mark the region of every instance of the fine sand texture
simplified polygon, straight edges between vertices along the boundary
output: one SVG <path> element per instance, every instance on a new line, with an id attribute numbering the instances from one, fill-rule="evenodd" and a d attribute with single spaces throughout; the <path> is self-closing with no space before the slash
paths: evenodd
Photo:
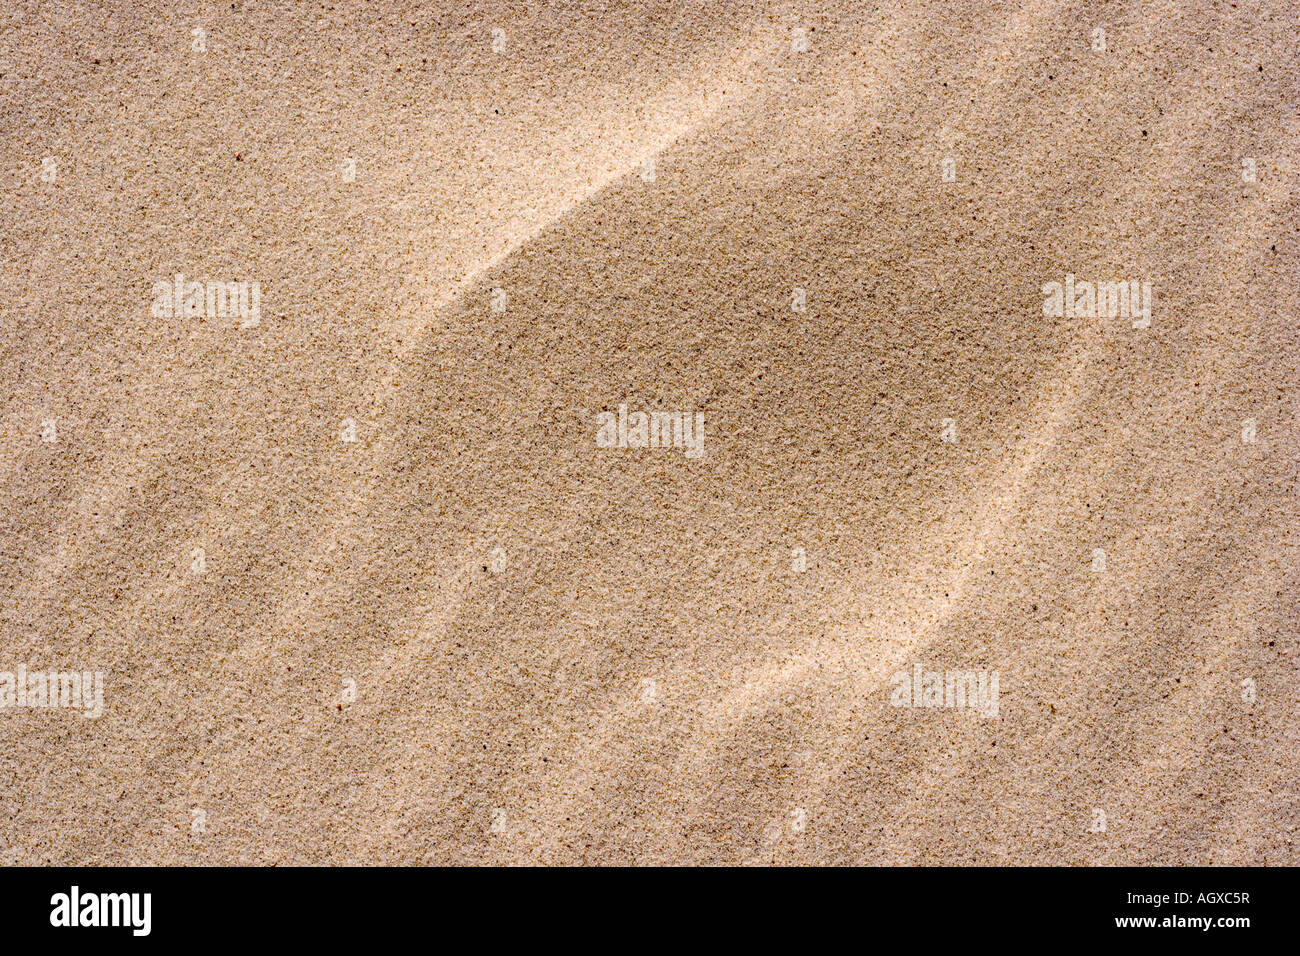
<path id="1" fill-rule="evenodd" d="M 1300 730 L 1297 631 L 1300 336 L 1300 18 L 1293 0 L 1072 2 L 979 0 L 179 3 L 9 0 L 0 11 L 0 383 L 0 864 L 1296 864 Z M 100 673 L 103 712 L 33 697 L 32 673 Z M 657 409 L 703 429 L 639 448 L 638 413 Z M 244 316 L 205 296 L 215 282 L 247 282 Z M 1083 284 L 1123 281 L 1129 296 L 1090 304 Z"/>

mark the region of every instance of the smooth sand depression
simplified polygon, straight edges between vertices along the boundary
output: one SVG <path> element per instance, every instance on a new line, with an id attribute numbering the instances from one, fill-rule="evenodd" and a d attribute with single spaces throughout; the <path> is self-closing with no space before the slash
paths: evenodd
<path id="1" fill-rule="evenodd" d="M 5 229 L 0 234 L 0 864 L 401 863 L 1296 864 L 1299 301 L 1297 19 L 1289 3 L 725 2 L 252 4 L 21 3 L 0 10 L 0 115 Z"/>

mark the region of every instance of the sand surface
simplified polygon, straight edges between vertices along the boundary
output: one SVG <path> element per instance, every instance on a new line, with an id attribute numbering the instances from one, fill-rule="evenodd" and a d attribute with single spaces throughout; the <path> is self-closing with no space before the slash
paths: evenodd
<path id="1" fill-rule="evenodd" d="M 0 709 L 0 864 L 599 863 L 1296 864 L 1298 616 L 1300 18 L 1292 2 L 742 2 L 70 4 L 11 0 L 0 13 L 0 324 L 0 669 L 102 671 L 103 715 L 20 705 Z M 704 413 L 704 451 L 597 447 L 597 417 L 620 406 Z M 154 315 L 155 284 L 175 276 L 260 283 L 261 320 Z M 1045 316 L 1043 285 L 1066 278 L 1150 282 L 1152 318 Z M 894 674 L 921 670 L 998 672 L 997 716 L 959 707 L 894 707 Z"/>

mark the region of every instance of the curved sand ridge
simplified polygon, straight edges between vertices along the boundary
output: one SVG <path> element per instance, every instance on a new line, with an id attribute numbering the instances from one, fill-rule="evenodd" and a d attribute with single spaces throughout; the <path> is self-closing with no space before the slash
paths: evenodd
<path id="1" fill-rule="evenodd" d="M 1107 51 L 1089 49 L 1096 12 L 1070 4 L 914 4 L 880 9 L 796 4 L 504 9 L 213 13 L 204 55 L 190 55 L 186 24 L 148 13 L 129 37 L 111 10 L 65 45 L 66 17 L 24 8 L 11 13 L 0 56 L 20 77 L 3 98 L 12 228 L 4 240 L 4 631 L 7 662 L 104 670 L 105 716 L 17 708 L 3 713 L 4 857 L 11 862 L 1292 862 L 1295 817 L 1295 335 L 1294 42 L 1282 5 L 1229 17 L 1211 6 L 1106 9 Z M 262 324 L 149 318 L 150 286 L 174 273 L 261 281 Z M 1040 288 L 1065 276 L 1144 279 L 1156 287 L 1152 323 L 1043 316 Z M 620 406 L 703 411 L 706 452 L 596 448 L 596 414 Z M 893 674 L 914 666 L 999 672 L 998 714 L 890 706 Z M 36 177 L 44 155 L 61 159 L 56 184 Z M 1259 181 L 1242 183 L 1240 157 L 1258 156 Z M 39 441 L 44 418 L 59 421 L 59 442 Z"/>

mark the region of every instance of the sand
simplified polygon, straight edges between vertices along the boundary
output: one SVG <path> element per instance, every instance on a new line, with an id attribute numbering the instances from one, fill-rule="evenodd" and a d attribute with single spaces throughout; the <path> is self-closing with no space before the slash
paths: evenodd
<path id="1" fill-rule="evenodd" d="M 100 672 L 104 709 L 0 705 L 0 864 L 1294 864 L 1297 821 L 1298 198 L 1297 17 L 1292 3 L 715 2 L 207 4 L 11 2 L 0 14 L 0 115 L 6 227 L 0 237 L 3 421 L 0 425 L 0 670 Z M 600 414 L 703 413 L 703 450 L 599 446 Z M 1044 315 L 1045 284 L 1149 283 L 1150 324 L 1122 315 Z M 157 292 L 182 280 L 257 282 L 259 316 L 162 314 Z M 942 706 L 899 706 L 900 677 L 921 671 L 999 679 L 995 714 L 938 693 Z"/>

